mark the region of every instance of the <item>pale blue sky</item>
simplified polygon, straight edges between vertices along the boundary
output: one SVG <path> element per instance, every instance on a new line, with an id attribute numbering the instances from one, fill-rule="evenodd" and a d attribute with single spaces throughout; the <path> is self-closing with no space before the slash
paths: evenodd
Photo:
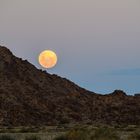
<path id="1" fill-rule="evenodd" d="M 56 67 L 47 71 L 51 73 L 55 73 L 63 77 L 65 77 L 73 81 L 83 87 L 98 93 L 109 93 L 116 89 L 121 89 L 125 91 L 129 94 L 140 92 L 140 49 L 140 0 L 0 0 L 0 44 L 6 46 L 13 51 L 14 54 L 25 59 L 27 59 L 37 67 L 41 69 L 41 66 L 38 64 L 37 57 L 40 52 L 45 49 L 52 49 L 58 54 L 58 63 Z"/>

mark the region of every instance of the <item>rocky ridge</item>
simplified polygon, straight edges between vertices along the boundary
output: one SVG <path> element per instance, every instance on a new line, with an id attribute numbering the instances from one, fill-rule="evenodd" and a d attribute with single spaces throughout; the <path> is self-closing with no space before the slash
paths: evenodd
<path id="1" fill-rule="evenodd" d="M 120 90 L 115 90 L 112 94 L 103 95 L 94 93 L 80 87 L 67 79 L 53 74 L 53 76 L 45 71 L 39 70 L 33 65 L 28 62 L 27 60 L 23 60 L 13 55 L 11 51 L 5 47 L 0 46 L 0 126 L 19 126 L 42 125 L 55 125 L 67 123 L 82 123 L 105 124 L 140 124 L 140 97 L 130 96 Z"/>

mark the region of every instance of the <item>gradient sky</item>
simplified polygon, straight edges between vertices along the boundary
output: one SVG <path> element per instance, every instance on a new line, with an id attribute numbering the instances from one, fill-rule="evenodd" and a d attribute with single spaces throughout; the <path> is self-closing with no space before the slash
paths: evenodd
<path id="1" fill-rule="evenodd" d="M 109 93 L 116 89 L 121 89 L 130 94 L 132 94 L 140 92 L 140 0 L 0 0 L 0 44 L 8 47 L 17 56 L 26 59 L 40 69 L 42 68 L 38 63 L 37 57 L 39 53 L 45 49 L 50 49 L 55 51 L 58 56 L 58 63 L 56 67 L 47 71 L 50 73 L 54 73 L 71 80 L 83 87 L 98 93 Z"/>

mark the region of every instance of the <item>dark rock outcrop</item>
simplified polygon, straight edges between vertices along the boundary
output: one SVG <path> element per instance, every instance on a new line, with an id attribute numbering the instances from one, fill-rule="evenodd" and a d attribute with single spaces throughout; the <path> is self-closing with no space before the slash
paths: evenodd
<path id="1" fill-rule="evenodd" d="M 100 95 L 86 90 L 82 88 L 70 81 L 64 78 L 62 78 L 56 75 L 52 75 L 44 71 L 38 69 L 27 61 L 16 57 L 5 47 L 0 46 L 0 126 L 16 126 L 39 125 L 56 125 L 60 123 L 77 123 L 75 122 L 83 123 L 87 123 L 120 124 L 140 124 L 140 98 L 133 96 L 127 96 L 123 91 L 117 90 L 111 94 L 105 95 Z"/>

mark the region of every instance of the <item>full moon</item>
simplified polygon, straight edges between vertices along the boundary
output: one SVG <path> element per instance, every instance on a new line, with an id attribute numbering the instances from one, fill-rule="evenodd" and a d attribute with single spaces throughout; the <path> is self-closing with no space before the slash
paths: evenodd
<path id="1" fill-rule="evenodd" d="M 42 52 L 41 52 L 39 56 L 39 64 L 43 67 L 49 69 L 47 68 L 52 68 L 56 65 L 57 61 L 57 57 L 56 53 L 50 50 L 46 50 Z"/>

